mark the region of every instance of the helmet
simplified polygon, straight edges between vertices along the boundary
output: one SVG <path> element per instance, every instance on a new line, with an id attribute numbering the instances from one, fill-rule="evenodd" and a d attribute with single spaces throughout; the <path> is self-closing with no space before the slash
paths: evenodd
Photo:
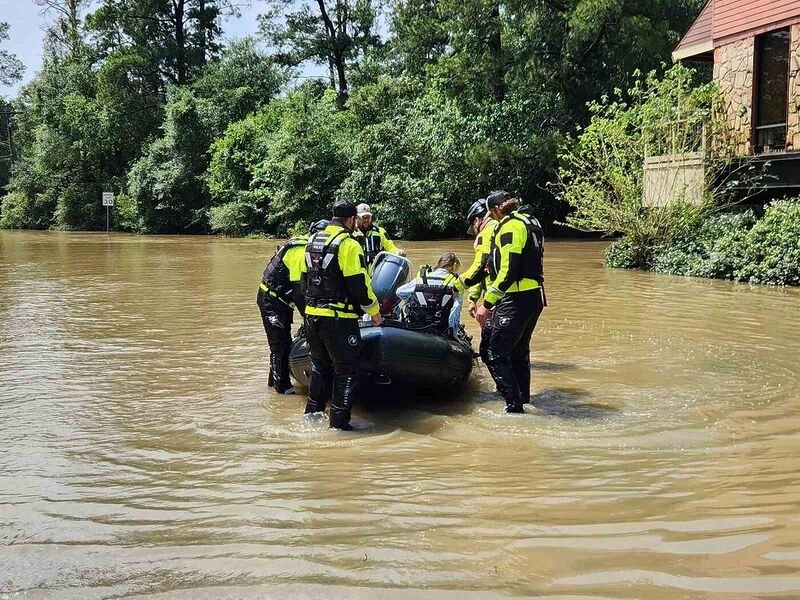
<path id="1" fill-rule="evenodd" d="M 467 220 L 469 228 L 467 233 L 474 236 L 476 233 L 473 228 L 473 223 L 476 218 L 482 218 L 486 215 L 487 211 L 486 199 L 481 198 L 475 201 L 470 207 L 468 211 Z"/>
<path id="2" fill-rule="evenodd" d="M 322 219 L 310 225 L 309 230 L 309 234 L 313 234 L 317 232 L 323 231 L 327 226 L 331 224 L 331 221 L 327 219 Z"/>

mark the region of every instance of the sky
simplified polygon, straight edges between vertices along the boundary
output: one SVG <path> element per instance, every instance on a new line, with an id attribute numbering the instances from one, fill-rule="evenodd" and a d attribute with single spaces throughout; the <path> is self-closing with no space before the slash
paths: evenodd
<path id="1" fill-rule="evenodd" d="M 2 43 L 2 48 L 16 54 L 26 67 L 23 80 L 19 83 L 12 86 L 0 86 L 0 95 L 8 98 L 15 97 L 21 86 L 33 79 L 42 64 L 42 44 L 47 17 L 41 14 L 42 9 L 31 0 L 0 0 L 0 21 L 8 22 L 10 39 Z M 266 6 L 258 0 L 251 0 L 250 5 L 240 8 L 241 16 L 237 18 L 230 18 L 223 24 L 223 38 L 238 38 L 257 33 L 258 26 L 257 17 Z M 321 70 L 313 68 L 314 74 L 318 74 Z"/>

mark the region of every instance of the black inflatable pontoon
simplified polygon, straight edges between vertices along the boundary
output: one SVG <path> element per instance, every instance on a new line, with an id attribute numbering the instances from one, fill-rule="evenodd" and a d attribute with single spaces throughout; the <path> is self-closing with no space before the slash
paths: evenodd
<path id="1" fill-rule="evenodd" d="M 473 351 L 468 342 L 433 332 L 412 330 L 404 323 L 391 316 L 399 301 L 395 291 L 408 280 L 411 264 L 406 258 L 382 252 L 376 259 L 372 276 L 373 288 L 381 305 L 381 311 L 386 317 L 381 326 L 375 326 L 370 322 L 360 322 L 363 351 L 361 362 L 361 378 L 363 384 L 392 385 L 398 387 L 426 389 L 457 386 L 467 382 L 473 367 Z M 290 355 L 290 368 L 293 378 L 302 386 L 308 386 L 311 372 L 311 360 L 307 342 L 301 335 L 294 340 Z"/>

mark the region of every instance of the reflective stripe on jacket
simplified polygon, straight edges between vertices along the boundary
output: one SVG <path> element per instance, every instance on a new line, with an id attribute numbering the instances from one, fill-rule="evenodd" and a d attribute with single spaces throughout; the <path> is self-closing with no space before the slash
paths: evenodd
<path id="1" fill-rule="evenodd" d="M 338 266 L 335 273 L 332 269 L 328 274 L 332 277 L 342 277 L 340 282 L 345 296 L 341 301 L 332 298 L 328 302 L 314 297 L 313 282 L 309 281 L 309 257 L 308 250 L 311 246 L 311 240 L 307 246 L 306 257 L 302 264 L 306 299 L 306 315 L 345 318 L 358 318 L 359 314 L 357 308 L 371 316 L 379 313 L 379 304 L 371 288 L 371 281 L 367 272 L 362 246 L 342 227 L 334 222 L 316 236 L 325 236 L 326 246 L 339 238 L 338 247 L 335 251 L 335 256 Z"/>
<path id="2" fill-rule="evenodd" d="M 515 211 L 503 219 L 494 230 L 491 239 L 490 276 L 494 279 L 488 286 L 484 299 L 484 306 L 490 308 L 507 293 L 516 293 L 540 288 L 541 273 L 534 273 L 534 266 L 537 262 L 541 265 L 542 239 L 531 233 L 535 229 L 542 230 L 536 219 Z"/>
<path id="3" fill-rule="evenodd" d="M 384 228 L 373 224 L 366 232 L 356 229 L 353 236 L 361 245 L 363 249 L 367 264 L 370 265 L 378 254 L 383 251 L 393 253 L 397 253 L 397 247 L 388 236 Z"/>
<path id="4" fill-rule="evenodd" d="M 489 280 L 487 272 L 491 249 L 491 241 L 492 233 L 497 225 L 497 221 L 489 218 L 476 237 L 474 245 L 475 251 L 474 259 L 472 263 L 464 273 L 462 278 L 466 284 L 470 286 L 469 300 L 473 302 L 477 302 L 485 292 Z M 477 283 L 474 282 L 478 279 Z"/>
<path id="5" fill-rule="evenodd" d="M 441 285 L 454 288 L 453 300 L 453 304 L 449 311 L 448 324 L 453 331 L 457 331 L 461 320 L 461 316 L 463 300 L 463 294 L 466 288 L 461 278 L 444 269 L 436 269 L 426 274 L 425 280 L 421 276 L 398 288 L 396 293 L 399 298 L 405 301 L 414 293 L 417 286 L 425 284 L 426 280 L 428 285 Z"/>

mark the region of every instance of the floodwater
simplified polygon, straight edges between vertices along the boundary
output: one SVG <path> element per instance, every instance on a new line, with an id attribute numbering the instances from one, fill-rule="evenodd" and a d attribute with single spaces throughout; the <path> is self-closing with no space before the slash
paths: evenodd
<path id="1" fill-rule="evenodd" d="M 250 240 L 0 231 L 0 598 L 195 598 L 432 599 L 531 597 L 570 599 L 799 598 L 800 594 L 800 292 L 601 268 L 602 242 L 550 242 L 546 262 L 549 303 L 533 339 L 534 406 L 527 415 L 507 416 L 484 368 L 476 369 L 471 389 L 455 398 L 416 400 L 388 407 L 373 406 L 355 411 L 360 432 L 344 433 L 301 419 L 304 397 L 278 396 L 267 391 L 267 349 L 255 301 L 261 269 L 276 243 Z M 468 262 L 472 246 L 465 242 L 405 244 L 417 265 L 452 247 Z"/>

